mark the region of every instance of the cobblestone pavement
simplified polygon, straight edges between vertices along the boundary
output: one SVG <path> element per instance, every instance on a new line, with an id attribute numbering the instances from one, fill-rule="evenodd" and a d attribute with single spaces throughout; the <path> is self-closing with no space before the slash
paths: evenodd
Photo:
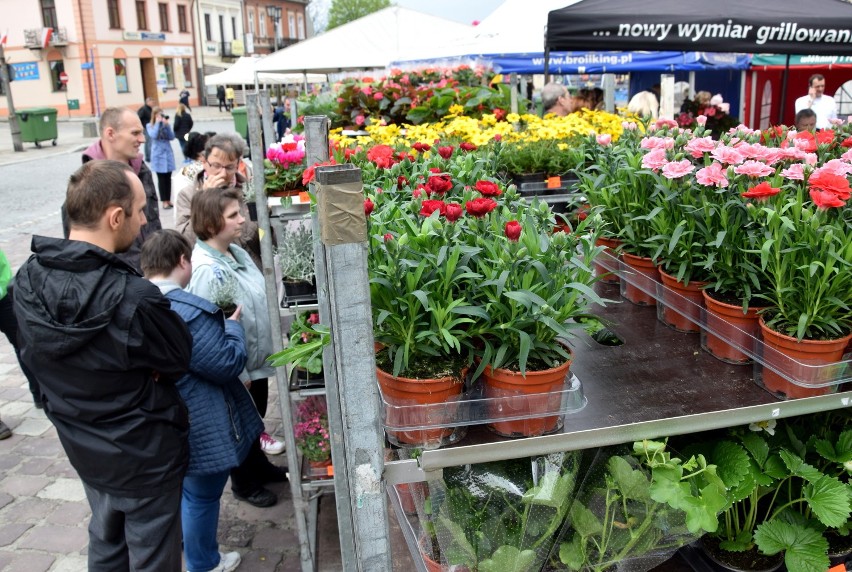
<path id="1" fill-rule="evenodd" d="M 0 442 L 0 572 L 81 572 L 86 570 L 87 526 L 90 512 L 81 483 L 63 451 L 55 430 L 42 411 L 33 406 L 25 378 L 19 368 L 11 345 L 0 335 L 0 418 L 13 429 L 13 437 Z M 222 550 L 238 550 L 243 557 L 239 572 L 286 572 L 300 570 L 297 532 L 288 483 L 268 485 L 280 498 L 275 507 L 260 509 L 235 500 L 227 486 L 223 496 L 219 533 Z M 60 117 L 58 145 L 35 149 L 32 144 L 25 144 L 26 152 L 13 153 L 8 123 L 0 122 L 0 165 L 42 158 L 55 154 L 77 152 L 93 140 L 83 136 L 82 121 L 63 121 Z M 319 570 L 329 572 L 341 569 L 334 498 L 331 494 L 321 499 L 318 533 Z M 29 239 L 5 243 L 3 248 L 15 270 L 29 255 Z M 276 435 L 281 423 L 275 384 L 271 382 L 269 412 L 265 421 L 267 430 Z M 197 108 L 192 115 L 196 122 L 229 117 L 215 108 Z M 161 216 L 164 227 L 173 226 L 173 216 Z M 270 457 L 275 464 L 285 463 L 285 456 Z"/>

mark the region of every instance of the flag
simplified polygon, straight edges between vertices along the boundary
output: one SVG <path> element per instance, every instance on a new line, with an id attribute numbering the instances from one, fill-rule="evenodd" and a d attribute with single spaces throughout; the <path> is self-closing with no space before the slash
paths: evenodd
<path id="1" fill-rule="evenodd" d="M 49 44 L 53 34 L 53 28 L 42 28 L 41 35 L 41 44 L 43 48 L 47 48 Z"/>
<path id="2" fill-rule="evenodd" d="M 0 33 L 0 46 L 5 46 L 7 43 L 8 37 L 8 33 L 6 32 L 2 32 L 4 33 Z"/>

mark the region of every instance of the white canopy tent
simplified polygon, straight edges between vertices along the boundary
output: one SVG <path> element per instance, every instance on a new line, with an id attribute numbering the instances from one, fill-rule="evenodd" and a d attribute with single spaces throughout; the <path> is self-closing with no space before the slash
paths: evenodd
<path id="1" fill-rule="evenodd" d="M 255 66 L 265 58 L 241 57 L 230 67 L 222 72 L 205 76 L 204 81 L 206 85 L 255 85 Z M 326 74 L 280 73 L 266 73 L 258 73 L 258 83 L 264 85 L 294 84 L 309 83 L 321 83 L 326 81 Z"/>
<path id="2" fill-rule="evenodd" d="M 471 26 L 433 16 L 398 6 L 392 6 L 271 54 L 256 64 L 257 71 L 272 72 L 333 73 L 345 71 L 385 68 L 393 61 L 409 58 L 410 53 L 416 56 L 423 47 L 440 45 L 450 42 L 470 33 Z"/>

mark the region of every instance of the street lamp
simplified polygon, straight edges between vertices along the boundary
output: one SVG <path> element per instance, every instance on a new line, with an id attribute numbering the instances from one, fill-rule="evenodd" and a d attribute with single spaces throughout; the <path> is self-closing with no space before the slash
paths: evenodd
<path id="1" fill-rule="evenodd" d="M 269 16 L 274 22 L 274 51 L 278 51 L 278 28 L 282 13 L 282 10 L 280 6 L 267 6 L 267 12 Z"/>

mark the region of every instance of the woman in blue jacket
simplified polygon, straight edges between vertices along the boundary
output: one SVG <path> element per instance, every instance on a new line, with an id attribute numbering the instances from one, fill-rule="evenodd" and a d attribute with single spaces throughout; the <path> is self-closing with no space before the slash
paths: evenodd
<path id="1" fill-rule="evenodd" d="M 221 310 L 206 300 L 181 289 L 188 284 L 192 274 L 192 247 L 187 239 L 175 230 L 162 230 L 151 236 L 142 247 L 141 264 L 146 277 L 153 282 L 170 301 L 172 309 L 186 322 L 193 339 L 192 355 L 189 370 L 176 384 L 190 414 L 190 456 L 188 470 L 183 483 L 181 508 L 184 554 L 189 572 L 232 571 L 240 562 L 239 552 L 219 553 L 216 539 L 221 496 L 231 470 L 243 462 L 262 431 L 263 424 L 247 390 L 239 379 L 247 358 L 244 329 L 240 323 L 240 308 L 226 319 Z"/>
<path id="2" fill-rule="evenodd" d="M 175 139 L 175 135 L 169 123 L 169 117 L 165 115 L 160 107 L 153 107 L 151 121 L 146 128 L 151 141 L 151 159 L 150 164 L 151 170 L 157 174 L 158 188 L 163 209 L 171 209 L 173 206 L 171 202 L 171 175 L 175 168 L 175 161 L 171 141 Z"/>

